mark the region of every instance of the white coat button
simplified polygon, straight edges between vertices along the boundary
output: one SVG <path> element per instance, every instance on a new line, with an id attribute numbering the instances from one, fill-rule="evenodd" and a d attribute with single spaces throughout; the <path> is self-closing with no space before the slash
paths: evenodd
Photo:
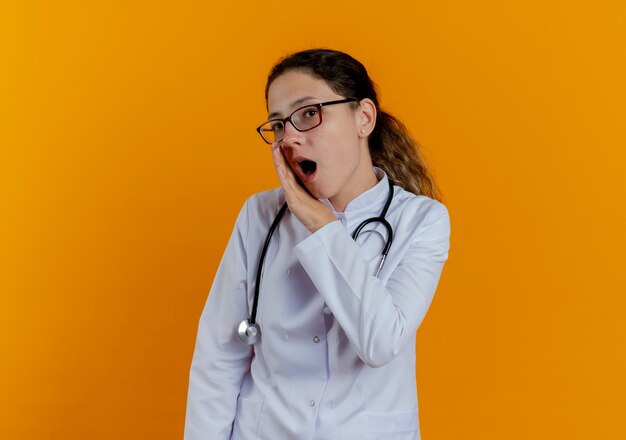
<path id="1" fill-rule="evenodd" d="M 311 407 L 315 406 L 315 401 L 313 400 L 312 399 L 309 403 L 309 404 Z"/>
<path id="2" fill-rule="evenodd" d="M 315 336 L 313 339 L 314 342 L 317 343 L 321 340 L 320 339 L 318 336 Z"/>
<path id="3" fill-rule="evenodd" d="M 324 313 L 328 315 L 332 314 L 331 313 L 330 309 L 327 307 L 329 306 L 325 306 L 323 310 Z"/>

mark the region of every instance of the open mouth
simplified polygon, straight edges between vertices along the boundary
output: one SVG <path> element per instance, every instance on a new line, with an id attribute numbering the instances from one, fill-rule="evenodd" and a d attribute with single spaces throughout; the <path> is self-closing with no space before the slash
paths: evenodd
<path id="1" fill-rule="evenodd" d="M 316 162 L 309 160 L 303 160 L 298 162 L 299 167 L 301 171 L 304 176 L 309 176 L 315 173 L 317 166 Z"/>

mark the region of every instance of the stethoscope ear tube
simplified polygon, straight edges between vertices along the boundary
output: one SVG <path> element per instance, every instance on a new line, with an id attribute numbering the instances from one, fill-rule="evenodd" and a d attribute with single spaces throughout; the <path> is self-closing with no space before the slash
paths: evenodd
<path id="1" fill-rule="evenodd" d="M 368 219 L 361 223 L 353 233 L 352 237 L 355 241 L 361 231 L 368 223 L 379 222 L 383 224 L 387 231 L 387 241 L 382 252 L 382 256 L 376 271 L 375 275 L 377 278 L 383 266 L 393 241 L 393 229 L 389 223 L 385 218 L 385 216 L 390 206 L 393 195 L 393 184 L 390 178 L 389 181 L 389 196 L 380 216 L 378 217 Z"/>
<path id="2" fill-rule="evenodd" d="M 382 256 L 376 271 L 375 275 L 377 278 L 383 266 L 388 253 L 390 248 L 393 241 L 393 230 L 391 226 L 386 219 L 382 217 L 379 217 L 368 219 L 359 225 L 359 226 L 354 232 L 352 238 L 356 241 L 359 234 L 363 227 L 370 223 L 377 222 L 383 224 L 387 231 L 387 241 L 384 248 L 383 247 Z"/>

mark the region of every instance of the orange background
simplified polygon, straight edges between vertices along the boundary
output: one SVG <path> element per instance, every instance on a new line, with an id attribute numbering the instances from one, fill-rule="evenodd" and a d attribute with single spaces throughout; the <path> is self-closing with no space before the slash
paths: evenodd
<path id="1" fill-rule="evenodd" d="M 406 2 L 321 2 L 129 2 L 123 1 L 2 2 L 0 15 L 0 439 L 182 439 L 189 369 L 199 317 L 239 208 L 249 195 L 278 185 L 268 149 L 253 130 L 265 117 L 263 90 L 266 74 L 277 57 L 298 49 L 326 46 L 349 52 L 364 63 L 381 89 L 382 106 L 403 119 L 424 146 L 451 215 L 451 251 L 432 307 L 418 334 L 417 369 L 423 439 L 626 439 L 625 201 L 626 127 L 625 9 L 620 1 Z"/>

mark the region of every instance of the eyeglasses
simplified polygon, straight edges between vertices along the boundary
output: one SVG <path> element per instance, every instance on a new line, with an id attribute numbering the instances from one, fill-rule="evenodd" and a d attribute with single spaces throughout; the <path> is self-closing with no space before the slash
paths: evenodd
<path id="1" fill-rule="evenodd" d="M 283 119 L 272 119 L 259 126 L 256 130 L 267 144 L 271 144 L 282 140 L 284 136 L 286 123 L 290 122 L 295 129 L 301 132 L 310 130 L 322 124 L 322 115 L 321 108 L 327 106 L 356 101 L 358 100 L 354 98 L 344 99 L 313 104 L 306 105 L 297 109 L 287 117 Z"/>

